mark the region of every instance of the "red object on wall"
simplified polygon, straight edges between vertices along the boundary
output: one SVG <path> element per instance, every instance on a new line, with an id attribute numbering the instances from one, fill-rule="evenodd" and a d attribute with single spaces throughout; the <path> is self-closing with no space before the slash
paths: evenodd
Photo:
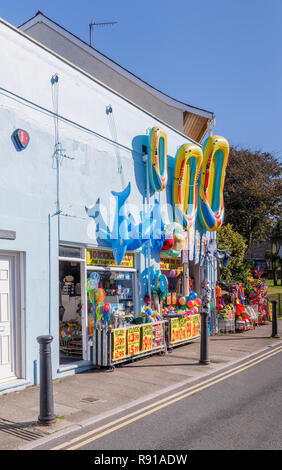
<path id="1" fill-rule="evenodd" d="M 29 135 L 27 131 L 21 129 L 17 129 L 13 134 L 14 140 L 16 145 L 19 150 L 22 150 L 26 148 L 29 143 Z"/>

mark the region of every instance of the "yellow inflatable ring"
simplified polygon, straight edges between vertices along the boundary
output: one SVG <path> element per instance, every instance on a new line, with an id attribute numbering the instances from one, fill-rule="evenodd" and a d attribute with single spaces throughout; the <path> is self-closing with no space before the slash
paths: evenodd
<path id="1" fill-rule="evenodd" d="M 176 158 L 173 192 L 173 196 L 175 219 L 184 229 L 187 229 L 193 225 L 197 208 L 197 183 L 199 176 L 203 158 L 202 149 L 198 146 L 192 143 L 188 143 L 181 146 L 177 153 Z"/>
<path id="2" fill-rule="evenodd" d="M 150 181 L 152 188 L 156 191 L 162 191 L 166 186 L 168 177 L 167 164 L 167 136 L 164 130 L 163 130 L 158 127 L 153 127 L 150 133 L 149 140 L 149 145 L 150 149 L 149 154 L 149 173 Z"/>
<path id="3" fill-rule="evenodd" d="M 224 207 L 223 192 L 227 162 L 228 164 L 229 146 L 227 140 L 223 137 L 215 135 L 208 138 L 204 144 L 203 155 L 203 163 L 200 177 L 199 192 L 199 207 L 198 209 L 199 219 L 203 227 L 210 231 L 215 231 L 222 225 L 224 214 Z"/>

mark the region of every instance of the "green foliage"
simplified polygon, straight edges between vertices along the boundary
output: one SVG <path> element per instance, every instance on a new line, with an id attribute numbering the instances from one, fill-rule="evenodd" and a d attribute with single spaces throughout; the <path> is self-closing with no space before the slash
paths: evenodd
<path id="1" fill-rule="evenodd" d="M 232 224 L 226 224 L 219 229 L 217 233 L 217 238 L 218 248 L 221 250 L 226 250 L 230 256 L 229 261 L 227 267 L 220 266 L 220 278 L 225 281 L 229 284 L 239 282 L 245 283 L 249 274 L 251 263 L 244 261 L 244 256 L 247 249 L 247 245 L 243 236 L 239 233 L 233 230 Z"/>
<path id="2" fill-rule="evenodd" d="M 281 162 L 270 153 L 257 151 L 253 151 L 231 147 L 226 175 L 224 192 L 225 214 L 225 222 L 232 224 L 234 230 L 242 234 L 246 240 L 247 245 L 266 239 L 272 228 L 277 222 L 281 216 L 282 195 Z"/>

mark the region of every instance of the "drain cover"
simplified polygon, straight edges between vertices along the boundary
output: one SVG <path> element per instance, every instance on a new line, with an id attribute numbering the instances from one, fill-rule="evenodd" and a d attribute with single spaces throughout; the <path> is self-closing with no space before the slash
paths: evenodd
<path id="1" fill-rule="evenodd" d="M 99 399 L 91 397 L 85 397 L 87 398 L 83 398 L 82 397 L 81 402 L 89 403 L 92 403 L 98 401 L 99 401 Z"/>

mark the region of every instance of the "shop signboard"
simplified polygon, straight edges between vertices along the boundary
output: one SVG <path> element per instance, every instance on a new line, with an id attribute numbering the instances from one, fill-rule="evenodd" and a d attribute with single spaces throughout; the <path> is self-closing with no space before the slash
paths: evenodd
<path id="1" fill-rule="evenodd" d="M 113 360 L 117 360 L 125 358 L 126 354 L 126 328 L 122 328 L 118 329 L 114 329 L 113 332 L 113 350 L 112 354 L 113 354 L 112 358 Z"/>
<path id="2" fill-rule="evenodd" d="M 153 325 L 151 324 L 145 324 L 143 325 L 142 326 L 142 349 L 141 347 L 143 353 L 144 352 L 151 350 L 153 346 Z"/>
<path id="3" fill-rule="evenodd" d="M 140 352 L 140 327 L 138 326 L 133 326 L 128 328 L 127 346 L 128 356 L 131 356 Z"/>
<path id="4" fill-rule="evenodd" d="M 160 261 L 160 269 L 161 271 L 166 270 L 172 270 L 183 271 L 183 267 L 182 262 L 180 257 L 178 258 L 161 258 Z"/>
<path id="5" fill-rule="evenodd" d="M 87 249 L 87 265 L 117 267 L 117 266 L 121 267 L 134 268 L 134 258 L 133 254 L 126 253 L 120 265 L 117 265 L 112 252 L 107 250 Z"/>

